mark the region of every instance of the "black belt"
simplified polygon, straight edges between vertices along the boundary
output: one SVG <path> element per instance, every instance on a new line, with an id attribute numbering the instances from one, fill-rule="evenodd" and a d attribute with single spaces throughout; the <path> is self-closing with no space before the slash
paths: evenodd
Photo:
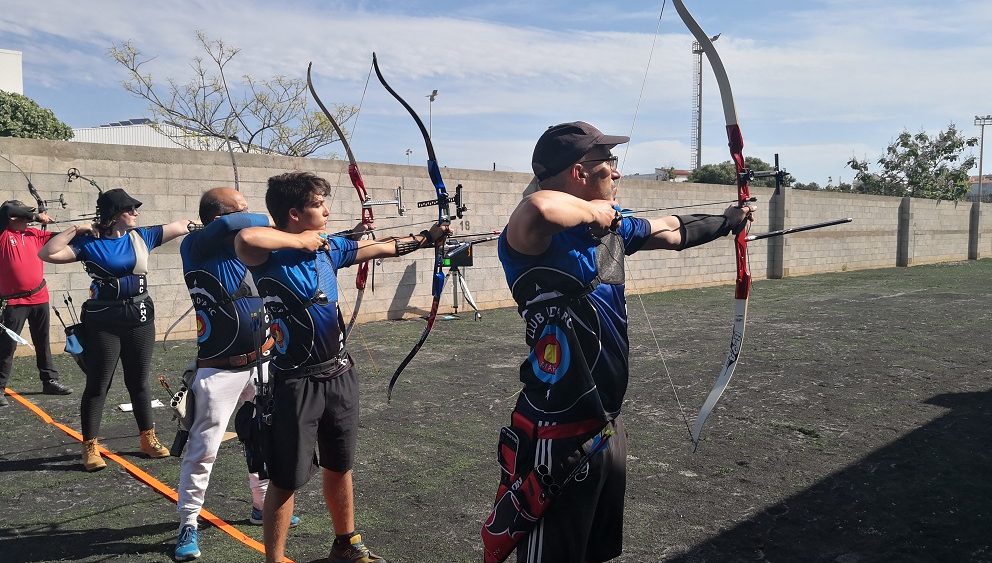
<path id="1" fill-rule="evenodd" d="M 33 289 L 26 291 L 8 295 L 0 295 L 0 301 L 8 301 L 12 300 L 31 296 L 37 293 L 46 286 L 47 282 L 44 278 L 39 285 Z"/>
<path id="2" fill-rule="evenodd" d="M 322 380 L 331 379 L 340 375 L 347 371 L 353 366 L 353 362 L 349 355 L 343 354 L 326 361 L 297 368 L 288 370 L 280 370 L 277 368 L 272 367 L 272 373 L 275 378 L 285 380 L 295 379 L 307 377 L 317 380 Z"/>
<path id="3" fill-rule="evenodd" d="M 109 306 L 125 304 L 130 304 L 143 301 L 149 298 L 150 294 L 146 292 L 135 296 L 112 300 L 89 299 L 84 302 L 84 306 L 88 304 L 92 306 L 100 306 L 104 307 Z"/>

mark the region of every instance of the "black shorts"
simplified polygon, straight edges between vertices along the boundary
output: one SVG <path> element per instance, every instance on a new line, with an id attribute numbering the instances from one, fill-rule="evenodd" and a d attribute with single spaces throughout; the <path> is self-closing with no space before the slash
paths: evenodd
<path id="1" fill-rule="evenodd" d="M 353 468 L 359 419 L 359 386 L 354 368 L 332 378 L 324 379 L 305 377 L 289 379 L 274 377 L 273 398 L 272 439 L 268 461 L 269 478 L 277 487 L 287 490 L 296 490 L 305 485 L 320 467 L 337 472 L 344 472 Z"/>
<path id="2" fill-rule="evenodd" d="M 592 457 L 587 470 L 581 473 L 563 488 L 561 494 L 553 500 L 536 527 L 517 546 L 517 563 L 547 563 L 598 562 L 607 561 L 621 555 L 626 471 L 627 433 L 619 417 L 616 421 L 616 432 L 609 440 L 608 448 Z M 547 455 L 550 441 L 550 455 L 570 455 L 578 445 L 575 440 L 543 440 L 538 440 L 536 462 L 540 462 L 540 456 Z"/>

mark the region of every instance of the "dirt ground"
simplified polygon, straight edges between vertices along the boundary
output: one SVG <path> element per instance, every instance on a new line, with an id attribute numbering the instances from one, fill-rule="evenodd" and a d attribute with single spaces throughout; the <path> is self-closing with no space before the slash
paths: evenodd
<path id="1" fill-rule="evenodd" d="M 633 373 L 624 411 L 631 442 L 623 562 L 992 562 L 992 370 L 988 350 L 992 328 L 992 260 L 826 275 L 755 283 L 742 356 L 731 385 L 707 423 L 699 449 L 695 453 L 638 298 L 630 298 Z M 385 401 L 385 382 L 423 329 L 420 320 L 363 324 L 352 348 L 361 366 L 363 402 L 356 491 L 358 524 L 369 545 L 393 562 L 481 561 L 479 525 L 489 509 L 497 476 L 494 449 L 498 429 L 506 422 L 518 388 L 517 367 L 524 353 L 521 323 L 514 310 L 487 311 L 481 323 L 470 319 L 439 321 L 426 346 L 403 374 L 388 406 Z M 177 525 L 175 505 L 112 464 L 107 470 L 91 474 L 81 471 L 79 444 L 14 401 L 0 412 L 0 561 L 6 563 L 62 561 L 170 561 Z M 643 302 L 690 423 L 708 392 L 724 358 L 732 321 L 732 288 L 718 287 L 643 296 Z M 250 504 L 240 446 L 235 439 L 223 444 L 208 492 L 206 507 L 254 538 L 261 539 L 261 529 L 248 523 Z M 10 386 L 63 423 L 78 429 L 82 375 L 66 355 L 56 358 L 64 380 L 77 391 L 67 397 L 42 396 L 31 358 L 18 358 Z M 332 536 L 317 481 L 298 493 L 297 512 L 304 522 L 290 533 L 288 553 L 299 562 L 325 558 Z M 107 407 L 102 430 L 108 446 L 172 487 L 178 481 L 177 459 L 149 460 L 139 456 L 133 415 Z M 203 562 L 258 561 L 262 556 L 210 526 L 200 531 Z M 175 380 L 193 350 L 191 343 L 169 343 L 169 351 L 157 350 L 153 372 Z M 158 431 L 170 442 L 174 426 L 166 409 L 158 409 Z M 108 405 L 128 402 L 119 377 Z"/>

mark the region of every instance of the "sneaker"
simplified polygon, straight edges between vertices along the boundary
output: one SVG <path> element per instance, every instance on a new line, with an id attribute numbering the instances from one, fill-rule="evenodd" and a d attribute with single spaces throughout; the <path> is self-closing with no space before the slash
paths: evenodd
<path id="1" fill-rule="evenodd" d="M 198 532 L 195 526 L 191 525 L 184 525 L 180 531 L 177 539 L 174 557 L 176 561 L 190 561 L 200 557 L 201 553 L 198 547 Z"/>
<path id="2" fill-rule="evenodd" d="M 48 395 L 67 395 L 72 393 L 72 390 L 57 380 L 51 380 L 43 383 L 43 388 L 42 393 Z"/>
<path id="3" fill-rule="evenodd" d="M 263 525 L 263 514 L 261 510 L 256 508 L 253 505 L 251 512 L 249 520 L 251 524 L 256 525 Z M 290 528 L 295 527 L 299 525 L 301 521 L 299 517 L 295 514 L 291 517 L 289 526 Z"/>
<path id="4" fill-rule="evenodd" d="M 357 533 L 351 536 L 348 545 L 341 546 L 336 539 L 328 557 L 327 563 L 371 563 L 375 562 L 384 563 L 388 563 L 385 559 L 373 553 L 362 541 L 361 535 Z"/>
<path id="5" fill-rule="evenodd" d="M 9 401 L 8 400 L 3 392 L 0 392 L 0 407 L 5 407 L 9 405 Z"/>

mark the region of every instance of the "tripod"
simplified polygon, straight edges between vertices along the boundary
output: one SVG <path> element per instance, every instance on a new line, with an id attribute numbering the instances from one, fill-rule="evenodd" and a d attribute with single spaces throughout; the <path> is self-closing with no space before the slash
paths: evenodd
<path id="1" fill-rule="evenodd" d="M 453 304 L 454 314 L 443 317 L 449 320 L 458 319 L 458 310 L 460 305 L 459 296 L 459 287 L 465 300 L 474 309 L 474 318 L 477 322 L 482 319 L 482 315 L 470 291 L 463 272 L 459 269 L 473 265 L 473 245 L 476 241 L 468 242 L 449 244 L 444 257 L 444 265 L 449 267 L 448 275 L 452 278 L 451 283 L 453 294 Z"/>
<path id="2" fill-rule="evenodd" d="M 453 292 L 453 310 L 454 308 L 453 318 L 457 318 L 459 303 L 459 289 L 460 287 L 465 300 L 474 309 L 474 319 L 479 322 L 483 317 L 470 291 L 464 275 L 457 265 L 452 265 L 447 274 L 452 278 L 451 285 Z"/>

